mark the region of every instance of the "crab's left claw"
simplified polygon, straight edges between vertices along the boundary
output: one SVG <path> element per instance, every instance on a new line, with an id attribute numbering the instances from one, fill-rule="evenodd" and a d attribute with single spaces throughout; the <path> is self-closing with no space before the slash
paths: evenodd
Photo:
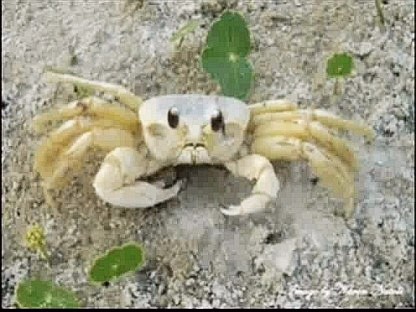
<path id="1" fill-rule="evenodd" d="M 254 154 L 243 157 L 236 161 L 232 161 L 225 163 L 225 167 L 237 176 L 244 177 L 250 180 L 254 179 L 257 181 L 252 191 L 252 194 L 241 202 L 239 206 L 231 206 L 227 209 L 221 209 L 223 214 L 234 216 L 259 212 L 265 209 L 268 204 L 271 200 L 275 199 L 280 188 L 279 182 L 277 178 L 272 165 L 269 160 L 262 156 Z"/>
<path id="2" fill-rule="evenodd" d="M 150 207 L 176 197 L 182 186 L 182 180 L 178 180 L 173 186 L 166 188 L 161 187 L 160 182 L 153 184 L 144 181 L 136 180 L 153 174 L 164 166 L 146 157 L 147 152 L 143 149 L 139 151 L 129 147 L 121 147 L 115 149 L 107 155 L 102 164 L 100 169 L 95 178 L 93 185 L 97 194 L 102 200 L 115 206 L 129 208 L 145 208 Z"/>

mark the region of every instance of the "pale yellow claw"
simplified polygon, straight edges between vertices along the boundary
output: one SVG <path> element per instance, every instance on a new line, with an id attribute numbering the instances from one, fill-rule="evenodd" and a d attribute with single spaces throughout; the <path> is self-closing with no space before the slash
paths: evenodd
<path id="1" fill-rule="evenodd" d="M 274 199 L 275 199 L 280 188 L 279 182 L 275 174 L 273 167 L 267 158 L 260 155 L 251 154 L 234 161 L 232 161 L 225 163 L 225 167 L 229 170 L 236 176 L 243 177 L 250 180 L 256 180 L 256 183 L 252 190 L 252 194 L 241 202 L 240 205 L 232 206 L 227 209 L 221 209 L 222 212 L 227 215 L 237 215 L 250 214 L 264 210 L 269 203 Z"/>
<path id="2" fill-rule="evenodd" d="M 221 208 L 221 212 L 226 215 L 235 216 L 249 214 L 263 211 L 267 206 L 273 198 L 263 194 L 253 194 L 245 199 L 238 205 L 232 205 L 228 207 L 228 209 Z"/>
<path id="3" fill-rule="evenodd" d="M 101 167 L 94 180 L 93 185 L 97 194 L 104 200 L 111 203 L 116 206 L 128 208 L 143 208 L 150 207 L 176 196 L 181 187 L 182 181 L 178 181 L 171 188 L 161 188 L 158 183 L 152 184 L 142 181 L 135 181 L 138 179 L 147 176 L 164 167 L 160 164 L 149 164 L 154 161 L 147 157 L 143 150 L 139 151 L 130 147 L 119 147 L 110 152 L 104 160 Z"/>

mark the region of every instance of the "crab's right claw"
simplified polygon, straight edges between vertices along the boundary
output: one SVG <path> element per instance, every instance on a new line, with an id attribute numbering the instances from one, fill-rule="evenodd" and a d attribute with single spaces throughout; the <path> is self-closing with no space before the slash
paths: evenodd
<path id="1" fill-rule="evenodd" d="M 272 200 L 275 199 L 280 188 L 279 182 L 277 178 L 272 165 L 265 157 L 259 155 L 253 154 L 244 157 L 236 161 L 232 161 L 225 164 L 226 168 L 231 171 L 234 175 L 244 177 L 250 180 L 254 179 L 257 181 L 252 191 L 252 194 L 241 202 L 240 205 L 235 206 L 231 206 L 227 209 L 221 208 L 221 212 L 226 215 L 234 216 L 238 215 L 249 214 L 263 211 Z"/>

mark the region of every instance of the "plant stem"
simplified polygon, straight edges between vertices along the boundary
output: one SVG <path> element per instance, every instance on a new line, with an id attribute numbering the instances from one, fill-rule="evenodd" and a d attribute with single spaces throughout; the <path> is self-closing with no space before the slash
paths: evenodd
<path id="1" fill-rule="evenodd" d="M 46 247 L 44 246 L 40 248 L 39 251 L 40 254 L 43 259 L 47 261 L 49 260 L 49 256 L 46 250 Z"/>
<path id="2" fill-rule="evenodd" d="M 380 2 L 380 0 L 375 0 L 375 2 L 377 13 L 379 16 L 379 20 L 382 26 L 384 26 L 385 22 L 384 15 L 383 16 L 382 6 Z"/>
<path id="3" fill-rule="evenodd" d="M 335 94 L 333 95 L 340 95 L 341 91 L 340 93 L 339 79 L 337 77 L 335 80 L 333 93 Z"/>

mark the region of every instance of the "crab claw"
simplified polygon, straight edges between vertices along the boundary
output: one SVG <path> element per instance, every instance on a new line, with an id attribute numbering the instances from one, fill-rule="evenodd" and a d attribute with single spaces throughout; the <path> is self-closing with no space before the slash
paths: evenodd
<path id="1" fill-rule="evenodd" d="M 227 209 L 221 209 L 223 214 L 232 216 L 256 213 L 264 210 L 271 201 L 275 199 L 280 188 L 279 182 L 276 176 L 272 164 L 264 157 L 259 155 L 254 154 L 248 155 L 235 161 L 231 161 L 225 164 L 226 168 L 231 171 L 234 175 L 246 178 L 250 180 L 256 179 L 256 183 L 252 191 L 251 195 L 246 198 L 238 206 L 231 206 Z"/>
<path id="2" fill-rule="evenodd" d="M 228 209 L 220 208 L 222 213 L 226 215 L 232 216 L 249 214 L 263 211 L 267 206 L 273 199 L 273 197 L 266 194 L 255 193 L 243 200 L 240 205 L 231 205 Z"/>
<path id="3" fill-rule="evenodd" d="M 231 206 L 228 207 L 230 208 L 220 208 L 221 212 L 225 215 L 233 216 L 240 215 L 241 213 L 241 206 L 237 206 L 233 205 Z"/>

